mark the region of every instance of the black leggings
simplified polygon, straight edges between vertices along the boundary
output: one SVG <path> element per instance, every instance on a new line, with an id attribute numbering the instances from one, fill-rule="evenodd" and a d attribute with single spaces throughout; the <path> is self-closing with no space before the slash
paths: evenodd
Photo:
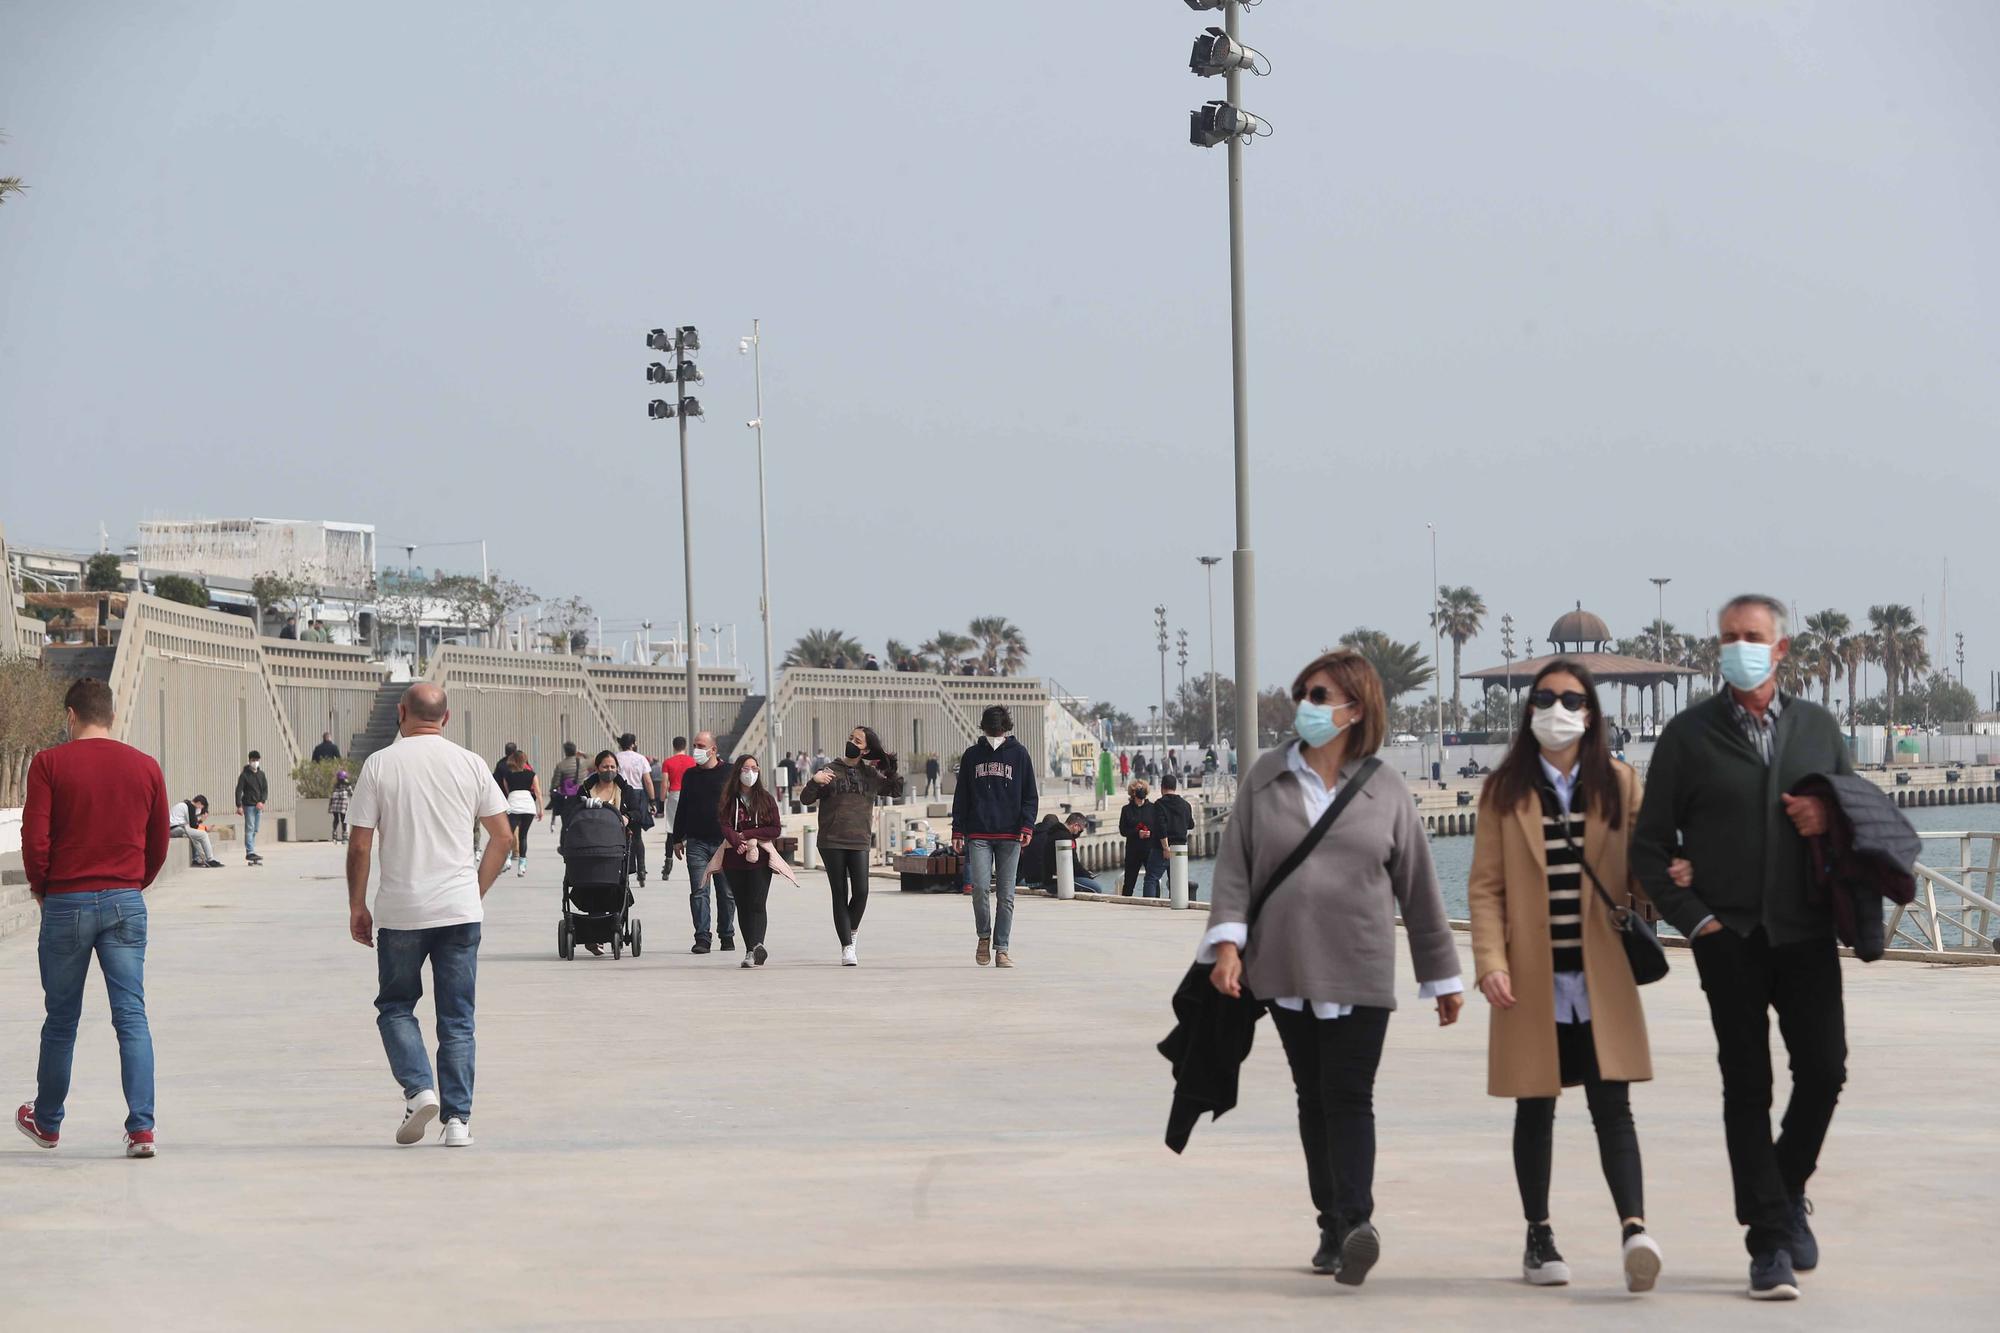
<path id="1" fill-rule="evenodd" d="M 514 836 L 514 845 L 516 853 L 524 858 L 526 850 L 528 833 L 535 821 L 535 816 L 531 814 L 510 813 L 509 820 Z"/>
<path id="2" fill-rule="evenodd" d="M 849 946 L 862 920 L 868 900 L 869 854 L 865 849 L 820 848 L 831 892 L 833 920 L 837 936 L 843 948 Z"/>
<path id="3" fill-rule="evenodd" d="M 1599 1075 L 1590 1023 L 1556 1025 L 1564 1082 L 1581 1081 L 1597 1137 L 1601 1166 L 1620 1219 L 1644 1217 L 1642 1159 L 1631 1113 L 1627 1083 L 1603 1080 Z M 1514 1164 L 1525 1217 L 1530 1224 L 1548 1221 L 1556 1097 L 1518 1099 L 1513 1141 Z"/>
<path id="4" fill-rule="evenodd" d="M 753 866 L 739 866 L 728 871 L 728 881 L 734 893 L 737 921 L 743 937 L 746 950 L 754 949 L 765 942 L 768 923 L 768 897 L 773 875 L 767 864 Z"/>

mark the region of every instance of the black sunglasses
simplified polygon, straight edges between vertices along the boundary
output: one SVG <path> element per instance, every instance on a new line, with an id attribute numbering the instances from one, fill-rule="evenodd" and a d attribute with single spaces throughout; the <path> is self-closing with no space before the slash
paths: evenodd
<path id="1" fill-rule="evenodd" d="M 1529 697 L 1531 702 L 1537 709 L 1548 709 L 1559 701 L 1566 708 L 1572 711 L 1579 711 L 1586 707 L 1589 702 L 1589 695 L 1579 691 L 1564 691 L 1559 695 L 1553 690 L 1544 688 L 1534 690 Z"/>
<path id="2" fill-rule="evenodd" d="M 1328 688 L 1322 685 L 1315 685 L 1308 690 L 1302 698 L 1317 706 L 1327 706 L 1331 701 L 1331 694 Z M 1343 701 L 1335 707 L 1343 707 L 1350 706 L 1353 701 Z"/>

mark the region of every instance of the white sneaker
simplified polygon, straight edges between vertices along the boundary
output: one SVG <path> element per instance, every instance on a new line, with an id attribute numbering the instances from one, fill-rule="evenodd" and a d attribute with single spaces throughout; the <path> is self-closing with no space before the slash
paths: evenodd
<path id="1" fill-rule="evenodd" d="M 447 1147 L 471 1147 L 475 1141 L 471 1135 L 468 1126 L 464 1121 L 454 1118 L 445 1122 L 442 1134 L 442 1144 Z"/>
<path id="2" fill-rule="evenodd" d="M 525 876 L 526 865 L 525 856 L 517 859 L 516 870 L 517 877 Z"/>
<path id="3" fill-rule="evenodd" d="M 404 1119 L 396 1134 L 396 1140 L 399 1144 L 410 1145 L 421 1141 L 429 1125 L 439 1114 L 440 1106 L 438 1096 L 434 1090 L 426 1089 L 407 1099 Z"/>
<path id="4" fill-rule="evenodd" d="M 843 966 L 858 966 L 858 959 L 854 945 L 850 943 L 842 949 L 841 962 Z"/>
<path id="5" fill-rule="evenodd" d="M 1639 1232 L 1623 1241 L 1623 1265 L 1628 1291 L 1636 1293 L 1651 1291 L 1655 1285 L 1663 1262 L 1660 1248 L 1647 1232 Z"/>

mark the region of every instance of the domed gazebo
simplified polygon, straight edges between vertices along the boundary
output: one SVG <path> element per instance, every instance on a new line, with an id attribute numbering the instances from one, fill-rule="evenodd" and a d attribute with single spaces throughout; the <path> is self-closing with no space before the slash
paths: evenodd
<path id="1" fill-rule="evenodd" d="M 1518 690 L 1527 688 L 1541 668 L 1557 658 L 1567 658 L 1588 668 L 1601 686 L 1632 686 L 1642 690 L 1672 683 L 1677 688 L 1682 679 L 1703 675 L 1694 668 L 1606 651 L 1615 640 L 1604 619 L 1583 609 L 1579 601 L 1573 610 L 1558 617 L 1546 636 L 1555 653 L 1521 659 L 1504 665 L 1463 673 L 1463 680 L 1479 682 L 1481 689 L 1500 685 L 1513 697 Z M 1655 716 L 1660 715 L 1659 696 L 1655 694 Z"/>

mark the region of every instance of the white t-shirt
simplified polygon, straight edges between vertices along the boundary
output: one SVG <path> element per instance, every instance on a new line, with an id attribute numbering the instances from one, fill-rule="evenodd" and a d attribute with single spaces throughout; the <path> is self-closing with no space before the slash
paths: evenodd
<path id="1" fill-rule="evenodd" d="M 478 889 L 472 830 L 479 819 L 504 813 L 507 805 L 484 759 L 437 734 L 402 737 L 365 763 L 351 800 L 348 821 L 352 828 L 375 829 L 374 852 L 381 873 L 373 910 L 378 928 L 412 930 L 483 921 L 483 909 Z"/>
<path id="2" fill-rule="evenodd" d="M 648 760 L 636 750 L 619 751 L 616 757 L 621 777 L 627 785 L 635 790 L 644 791 L 645 779 L 649 774 Z"/>

